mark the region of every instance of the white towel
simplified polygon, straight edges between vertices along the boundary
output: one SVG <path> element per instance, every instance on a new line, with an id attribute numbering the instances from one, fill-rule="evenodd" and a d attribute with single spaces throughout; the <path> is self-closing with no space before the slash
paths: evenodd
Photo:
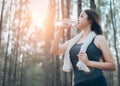
<path id="1" fill-rule="evenodd" d="M 81 33 L 75 36 L 75 37 L 71 39 L 69 44 L 67 48 L 65 53 L 64 58 L 63 71 L 68 72 L 70 72 L 72 68 L 72 64 L 71 64 L 69 52 L 70 50 L 73 46 L 73 45 L 77 43 L 81 37 Z M 92 41 L 93 39 L 96 35 L 94 31 L 91 31 L 85 39 L 81 47 L 80 53 L 81 52 L 86 52 L 87 48 Z M 82 70 L 86 72 L 90 72 L 90 70 L 85 63 L 79 60 L 76 65 L 80 71 L 81 70 Z"/>

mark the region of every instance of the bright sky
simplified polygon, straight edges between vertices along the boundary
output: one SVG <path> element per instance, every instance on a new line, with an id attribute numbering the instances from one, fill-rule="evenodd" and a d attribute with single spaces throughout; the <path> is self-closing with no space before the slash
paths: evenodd
<path id="1" fill-rule="evenodd" d="M 46 15 L 47 10 L 48 6 L 47 8 L 49 1 L 50 0 L 30 0 L 30 9 L 32 13 L 32 17 L 33 19 L 34 25 L 41 27 L 44 19 Z"/>

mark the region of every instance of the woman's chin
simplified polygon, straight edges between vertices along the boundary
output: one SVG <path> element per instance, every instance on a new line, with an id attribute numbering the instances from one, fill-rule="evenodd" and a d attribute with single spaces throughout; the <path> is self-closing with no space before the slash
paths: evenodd
<path id="1" fill-rule="evenodd" d="M 79 29 L 77 30 L 82 30 L 82 28 L 80 27 L 76 27 Z"/>

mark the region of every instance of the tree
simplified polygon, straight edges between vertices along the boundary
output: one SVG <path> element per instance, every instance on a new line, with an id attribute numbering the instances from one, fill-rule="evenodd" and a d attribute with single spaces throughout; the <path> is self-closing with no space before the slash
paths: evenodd
<path id="1" fill-rule="evenodd" d="M 10 33 L 9 32 L 10 32 L 10 21 L 11 21 L 11 18 L 9 17 L 9 20 L 8 21 L 9 21 L 9 27 L 8 27 L 9 28 L 8 30 L 7 45 L 6 45 L 6 50 L 5 50 L 5 59 L 4 59 L 3 76 L 2 76 L 2 86 L 5 86 L 6 85 L 6 78 L 8 78 L 6 77 L 7 76 L 7 63 L 8 63 L 8 48 L 9 48 L 9 42 L 10 42 Z M 12 0 L 10 5 L 10 9 L 9 12 L 11 12 Z M 0 26 L 1 26 L 2 29 L 2 22 Z M 3 4 L 5 4 L 5 2 L 3 1 Z M 3 20 L 3 19 L 1 21 Z M 2 11 L 3 12 L 3 11 Z M 1 17 L 2 18 L 2 17 Z M 0 36 L 1 36 L 1 35 Z M 1 40 L 1 39 L 0 40 Z"/>
<path id="2" fill-rule="evenodd" d="M 49 52 L 50 50 L 49 51 L 50 48 L 52 39 L 54 35 L 53 32 L 54 34 L 54 25 L 55 11 L 55 7 L 56 5 L 55 0 L 50 0 L 48 5 L 48 9 L 47 14 L 48 14 L 45 19 L 44 22 L 44 30 L 45 28 L 44 37 L 45 37 L 44 40 L 45 43 L 43 51 L 44 51 L 44 57 L 45 57 L 43 61 L 43 68 L 42 66 L 44 73 L 44 78 L 43 79 L 44 83 L 42 83 L 46 86 L 49 86 L 51 83 L 52 86 L 56 86 L 57 80 L 55 77 L 57 77 L 56 74 L 56 73 L 60 73 L 58 72 L 54 72 L 56 71 L 55 66 L 58 67 L 56 65 L 55 58 L 52 57 Z M 46 84 L 46 79 L 48 81 Z M 49 35 L 48 33 L 49 30 Z M 59 71 L 59 68 L 58 69 Z"/>
<path id="3" fill-rule="evenodd" d="M 78 18 L 82 10 L 82 0 L 78 0 Z"/>
<path id="4" fill-rule="evenodd" d="M 112 1 L 110 0 L 110 1 L 110 13 L 112 25 L 113 33 L 114 39 L 113 43 L 114 41 L 114 46 L 116 54 L 117 61 L 118 73 L 118 86 L 120 85 L 120 66 L 118 53 L 117 44 L 117 39 L 116 41 L 117 38 L 117 34 L 116 36 L 117 32 L 116 30 L 117 28 L 115 21 L 116 22 L 115 16 L 113 12 L 112 6 L 113 5 L 114 5 L 114 0 L 112 5 L 112 3 Z M 112 86 L 112 85 L 111 84 L 111 86 Z"/>
<path id="5" fill-rule="evenodd" d="M 2 5 L 1 13 L 1 17 L 0 20 L 1 18 L 0 23 L 0 49 L 1 47 L 1 38 L 2 28 L 3 18 L 4 8 L 5 4 L 5 0 L 3 0 Z"/>
<path id="6" fill-rule="evenodd" d="M 90 0 L 90 8 L 96 10 L 95 0 Z"/>

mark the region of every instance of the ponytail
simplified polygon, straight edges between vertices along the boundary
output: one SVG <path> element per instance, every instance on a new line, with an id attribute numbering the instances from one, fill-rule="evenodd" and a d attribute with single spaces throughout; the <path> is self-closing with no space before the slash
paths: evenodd
<path id="1" fill-rule="evenodd" d="M 91 29 L 91 30 L 95 32 L 97 35 L 102 34 L 103 34 L 103 32 L 100 25 L 98 23 L 94 22 L 93 24 L 92 22 Z"/>

